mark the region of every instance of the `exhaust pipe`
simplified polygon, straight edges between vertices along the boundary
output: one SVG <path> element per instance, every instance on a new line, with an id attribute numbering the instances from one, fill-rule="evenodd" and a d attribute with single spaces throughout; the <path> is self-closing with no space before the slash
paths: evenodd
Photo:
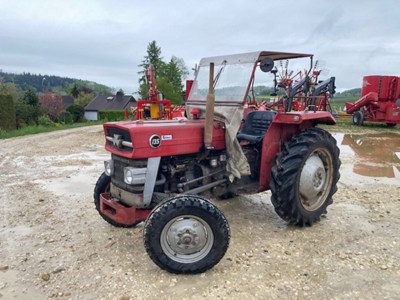
<path id="1" fill-rule="evenodd" d="M 207 96 L 206 109 L 205 117 L 204 138 L 204 145 L 206 150 L 210 150 L 213 149 L 212 142 L 213 131 L 214 111 L 215 96 L 214 93 L 214 63 L 210 62 L 209 84 L 209 91 Z"/>

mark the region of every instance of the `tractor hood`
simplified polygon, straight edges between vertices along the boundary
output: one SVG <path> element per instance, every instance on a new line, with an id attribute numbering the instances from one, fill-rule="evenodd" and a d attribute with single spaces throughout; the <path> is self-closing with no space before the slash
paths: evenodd
<path id="1" fill-rule="evenodd" d="M 128 158 L 143 159 L 151 157 L 157 157 L 198 153 L 203 150 L 204 120 L 174 120 L 162 121 L 157 120 L 155 121 L 146 121 L 112 122 L 103 124 L 106 141 L 105 146 L 106 150 L 114 154 Z M 216 150 L 225 149 L 225 129 L 223 123 L 219 122 L 214 122 L 213 139 L 213 145 Z"/>

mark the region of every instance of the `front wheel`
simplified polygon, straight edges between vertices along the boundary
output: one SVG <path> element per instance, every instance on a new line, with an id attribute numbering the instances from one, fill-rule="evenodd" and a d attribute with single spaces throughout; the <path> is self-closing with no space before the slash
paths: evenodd
<path id="1" fill-rule="evenodd" d="M 94 202 L 96 209 L 102 218 L 107 222 L 112 225 L 116 227 L 130 228 L 135 226 L 139 223 L 142 221 L 135 222 L 131 224 L 122 224 L 115 221 L 110 218 L 101 212 L 100 205 L 100 194 L 110 191 L 111 177 L 107 175 L 103 172 L 96 183 L 94 191 Z"/>
<path id="2" fill-rule="evenodd" d="M 326 131 L 318 128 L 310 128 L 304 132 L 300 133 L 284 144 L 282 152 L 277 156 L 276 163 L 272 170 L 271 188 L 272 196 L 271 198 L 276 212 L 281 218 L 292 224 L 300 226 L 310 226 L 316 221 L 318 221 L 321 215 L 326 213 L 327 206 L 332 203 L 332 196 L 337 190 L 337 183 L 340 176 L 339 169 L 340 165 L 339 150 L 336 144 L 336 140 Z"/>
<path id="3" fill-rule="evenodd" d="M 194 195 L 182 195 L 174 197 L 163 202 L 156 206 L 148 217 L 144 227 L 144 241 L 147 252 L 152 260 L 161 268 L 173 273 L 187 273 L 194 274 L 203 272 L 211 268 L 221 260 L 228 248 L 230 237 L 230 229 L 227 220 L 220 210 L 209 201 L 202 197 Z"/>
<path id="4" fill-rule="evenodd" d="M 354 112 L 353 115 L 352 120 L 354 125 L 361 126 L 363 125 L 364 117 L 362 112 L 358 110 L 359 111 Z"/>

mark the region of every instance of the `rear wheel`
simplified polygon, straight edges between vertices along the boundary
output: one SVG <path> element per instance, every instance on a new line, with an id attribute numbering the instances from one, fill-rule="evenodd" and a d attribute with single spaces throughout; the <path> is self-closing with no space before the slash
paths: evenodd
<path id="1" fill-rule="evenodd" d="M 202 197 L 194 195 L 185 195 L 183 196 L 176 196 L 161 203 L 154 208 L 146 221 L 144 228 L 144 241 L 147 252 L 152 260 L 161 268 L 173 273 L 189 273 L 193 274 L 203 272 L 211 268 L 221 260 L 228 248 L 230 237 L 230 231 L 228 223 L 225 217 L 220 210 L 209 201 Z"/>
<path id="2" fill-rule="evenodd" d="M 122 224 L 114 221 L 107 216 L 102 213 L 100 209 L 100 194 L 110 191 L 111 177 L 107 175 L 103 172 L 101 176 L 99 177 L 94 190 L 94 202 L 96 209 L 102 218 L 107 222 L 112 225 L 116 227 L 120 227 L 127 228 L 133 227 L 140 223 L 141 221 L 126 225 L 127 224 Z"/>
<path id="3" fill-rule="evenodd" d="M 340 164 L 339 155 L 339 150 L 333 137 L 327 132 L 318 128 L 310 128 L 304 132 L 300 133 L 284 144 L 282 152 L 277 156 L 276 163 L 272 170 L 271 189 L 272 195 L 271 199 L 277 213 L 280 217 L 291 224 L 302 226 L 311 226 L 314 222 L 319 220 L 320 216 L 326 212 L 327 206 L 332 203 L 332 196 L 337 190 L 337 182 L 340 176 L 339 171 Z"/>
<path id="4" fill-rule="evenodd" d="M 363 125 L 364 117 L 362 112 L 358 110 L 359 111 L 354 112 L 353 114 L 352 121 L 353 119 L 353 124 L 359 126 Z"/>

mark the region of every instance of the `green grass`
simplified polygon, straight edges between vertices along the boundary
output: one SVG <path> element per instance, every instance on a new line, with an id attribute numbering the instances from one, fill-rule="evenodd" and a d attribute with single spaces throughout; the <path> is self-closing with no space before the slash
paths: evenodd
<path id="1" fill-rule="evenodd" d="M 384 123 L 370 122 L 366 122 L 361 126 L 357 126 L 352 123 L 352 116 L 348 115 L 342 116 L 343 115 L 336 117 L 336 121 L 337 121 L 336 125 L 330 126 L 332 125 L 321 125 L 317 126 L 332 132 L 356 132 L 362 134 L 362 133 L 379 132 L 388 132 L 400 134 L 400 124 L 395 127 L 389 127 Z"/>
<path id="2" fill-rule="evenodd" d="M 360 98 L 358 97 L 337 97 L 339 98 L 334 98 L 330 99 L 331 104 L 334 110 L 339 111 L 343 111 L 345 106 L 345 103 L 348 102 L 354 102 Z"/>
<path id="3" fill-rule="evenodd" d="M 56 126 L 52 127 L 40 126 L 42 125 L 36 126 L 30 126 L 24 127 L 20 129 L 6 132 L 4 131 L 0 131 L 0 139 L 6 139 L 14 137 L 22 136 L 41 133 L 67 129 L 83 127 L 85 126 L 98 125 L 103 123 L 103 121 L 97 121 L 95 122 L 90 122 L 78 123 L 62 125 L 58 124 Z"/>

